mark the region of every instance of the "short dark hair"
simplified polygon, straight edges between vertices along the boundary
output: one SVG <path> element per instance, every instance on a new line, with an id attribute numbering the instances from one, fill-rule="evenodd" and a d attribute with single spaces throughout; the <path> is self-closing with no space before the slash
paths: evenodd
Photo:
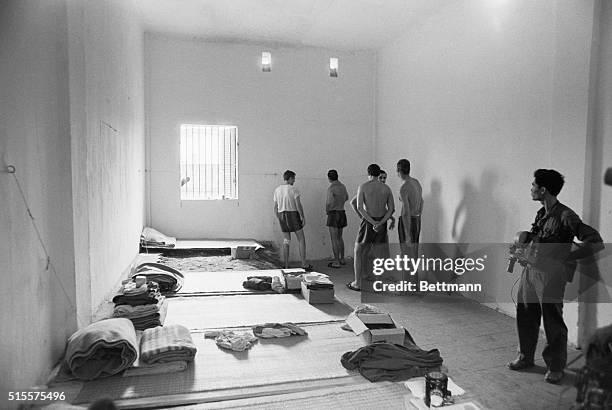
<path id="1" fill-rule="evenodd" d="M 283 175 L 284 180 L 287 181 L 291 178 L 295 177 L 296 175 L 296 173 L 290 170 L 286 170 Z"/>
<path id="2" fill-rule="evenodd" d="M 383 174 L 387 175 L 387 172 L 385 170 L 381 169 L 379 175 Z"/>
<path id="3" fill-rule="evenodd" d="M 409 160 L 405 159 L 400 159 L 397 164 L 397 171 L 402 173 L 406 175 L 410 174 L 411 165 Z"/>
<path id="4" fill-rule="evenodd" d="M 337 170 L 333 169 L 332 169 L 328 171 L 327 176 L 330 181 L 334 181 L 338 180 L 338 174 Z"/>
<path id="5" fill-rule="evenodd" d="M 375 164 L 370 164 L 367 169 L 368 175 L 372 176 L 377 177 L 380 175 L 380 170 L 381 172 L 379 165 L 374 163 Z"/>
<path id="6" fill-rule="evenodd" d="M 564 184 L 564 178 L 562 174 L 555 170 L 551 169 L 537 169 L 534 173 L 535 183 L 540 187 L 545 187 L 552 196 L 557 196 L 561 190 Z"/>

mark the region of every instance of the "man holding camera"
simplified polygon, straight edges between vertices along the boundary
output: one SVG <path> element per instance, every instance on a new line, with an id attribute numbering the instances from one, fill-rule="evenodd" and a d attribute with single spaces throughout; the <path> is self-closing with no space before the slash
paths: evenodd
<path id="1" fill-rule="evenodd" d="M 543 319 L 547 344 L 541 354 L 548 368 L 544 380 L 550 383 L 558 383 L 562 380 L 567 360 L 567 328 L 563 319 L 563 299 L 566 283 L 572 280 L 577 260 L 589 256 L 603 248 L 603 242 L 598 232 L 593 228 L 583 223 L 576 213 L 558 201 L 557 197 L 564 184 L 564 178 L 558 171 L 546 169 L 537 169 L 534 174 L 531 191 L 532 200 L 541 202 L 543 206 L 537 213 L 529 235 L 531 249 L 527 258 L 518 260 L 524 267 L 520 280 L 516 317 L 519 340 L 519 355 L 514 361 L 507 363 L 510 370 L 523 370 L 534 366 L 534 357 L 539 334 L 540 322 Z M 574 236 L 583 242 L 582 246 L 572 251 Z"/>

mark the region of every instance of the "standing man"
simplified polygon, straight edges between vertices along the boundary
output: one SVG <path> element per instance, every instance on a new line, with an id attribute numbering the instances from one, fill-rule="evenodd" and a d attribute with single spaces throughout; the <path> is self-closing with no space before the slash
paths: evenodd
<path id="1" fill-rule="evenodd" d="M 416 258 L 418 253 L 418 246 L 421 227 L 421 214 L 423 206 L 422 189 L 420 182 L 416 179 L 410 176 L 411 165 L 409 160 L 405 159 L 400 159 L 397 164 L 397 173 L 403 182 L 400 188 L 399 199 L 402 204 L 400 215 L 398 219 L 398 233 L 400 245 L 403 253 Z"/>
<path id="2" fill-rule="evenodd" d="M 363 218 L 359 212 L 357 206 L 357 196 L 354 196 L 350 202 L 350 204 L 355 213 L 359 216 L 360 219 Z M 386 171 L 381 169 L 378 179 L 381 182 L 386 184 L 387 176 L 388 176 L 386 172 Z M 395 226 L 395 218 L 392 216 L 390 216 L 389 219 L 390 222 L 388 228 L 389 230 L 393 230 Z"/>
<path id="3" fill-rule="evenodd" d="M 338 268 L 346 264 L 344 256 L 343 228 L 347 226 L 347 219 L 344 207 L 345 202 L 348 200 L 348 193 L 346 187 L 338 179 L 338 171 L 331 169 L 327 174 L 330 184 L 327 191 L 326 207 L 327 219 L 327 225 L 329 229 L 332 245 L 332 249 L 334 257 L 334 261 L 330 262 L 328 266 L 334 268 Z"/>
<path id="4" fill-rule="evenodd" d="M 288 170 L 283 173 L 284 183 L 276 188 L 274 194 L 274 212 L 279 221 L 283 235 L 283 255 L 284 267 L 288 269 L 291 237 L 291 232 L 294 232 L 297 238 L 299 246 L 299 252 L 301 260 L 301 267 L 307 270 L 312 270 L 312 265 L 307 264 L 306 259 L 306 246 L 303 228 L 305 225 L 305 218 L 303 208 L 300 199 L 300 193 L 294 186 L 296 173 L 290 170 Z"/>
<path id="5" fill-rule="evenodd" d="M 538 339 L 541 319 L 543 319 L 545 333 L 547 342 L 542 354 L 547 367 L 545 382 L 558 383 L 562 380 L 567 360 L 567 328 L 563 319 L 563 299 L 566 283 L 572 280 L 576 260 L 589 256 L 603 248 L 602 239 L 597 231 L 584 223 L 571 209 L 558 201 L 557 197 L 564 184 L 564 178 L 558 171 L 547 169 L 539 169 L 535 171 L 531 189 L 531 199 L 540 202 L 543 206 L 537 213 L 531 230 L 532 246 L 537 248 L 535 255 L 525 261 L 519 287 L 516 319 L 519 340 L 518 357 L 507 365 L 512 370 L 523 370 L 534 366 L 534 356 Z M 577 250 L 572 251 L 572 244 L 575 236 L 585 244 Z"/>
<path id="6" fill-rule="evenodd" d="M 380 173 L 380 167 L 376 164 L 372 164 L 367 167 L 368 177 L 368 181 L 359 186 L 357 194 L 357 212 L 362 218 L 355 244 L 355 254 L 354 265 L 355 277 L 354 281 L 347 284 L 347 287 L 352 290 L 361 291 L 362 278 L 365 277 L 369 253 L 376 244 L 388 244 L 387 225 L 387 221 L 394 211 L 394 204 L 392 192 L 388 186 L 377 179 Z"/>

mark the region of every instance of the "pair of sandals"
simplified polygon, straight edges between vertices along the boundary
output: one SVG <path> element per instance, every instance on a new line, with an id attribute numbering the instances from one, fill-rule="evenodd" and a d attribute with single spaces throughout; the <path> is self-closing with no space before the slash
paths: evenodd
<path id="1" fill-rule="evenodd" d="M 327 265 L 328 267 L 337 269 L 341 268 L 342 265 L 346 265 L 346 262 L 342 263 L 343 262 L 339 262 L 335 260 L 330 262 Z"/>

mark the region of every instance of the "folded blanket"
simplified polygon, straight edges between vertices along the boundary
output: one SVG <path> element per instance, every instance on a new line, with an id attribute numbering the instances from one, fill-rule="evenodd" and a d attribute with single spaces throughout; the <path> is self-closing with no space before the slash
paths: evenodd
<path id="1" fill-rule="evenodd" d="M 146 363 L 162 363 L 179 360 L 192 361 L 197 351 L 190 334 L 189 330 L 185 327 L 177 324 L 174 324 L 162 327 L 157 327 L 150 329 L 146 329 L 143 333 L 140 345 L 140 358 Z"/>
<path id="2" fill-rule="evenodd" d="M 181 289 L 184 281 L 184 275 L 179 271 L 161 263 L 149 262 L 140 264 L 136 267 L 135 271 L 130 274 L 132 278 L 141 275 L 146 277 L 147 281 L 153 281 L 159 284 L 159 290 L 163 293 L 176 292 Z"/>
<path id="3" fill-rule="evenodd" d="M 120 318 L 114 318 L 96 322 L 76 332 L 69 338 L 65 358 L 65 363 L 73 375 L 80 379 L 87 380 L 114 375 L 131 366 L 138 356 L 137 338 L 133 324 L 128 319 Z"/>
<path id="4" fill-rule="evenodd" d="M 152 246 L 159 247 L 172 248 L 176 246 L 176 238 L 174 237 L 167 236 L 160 232 L 152 228 L 148 227 L 144 227 L 140 239 L 143 246 Z"/>

